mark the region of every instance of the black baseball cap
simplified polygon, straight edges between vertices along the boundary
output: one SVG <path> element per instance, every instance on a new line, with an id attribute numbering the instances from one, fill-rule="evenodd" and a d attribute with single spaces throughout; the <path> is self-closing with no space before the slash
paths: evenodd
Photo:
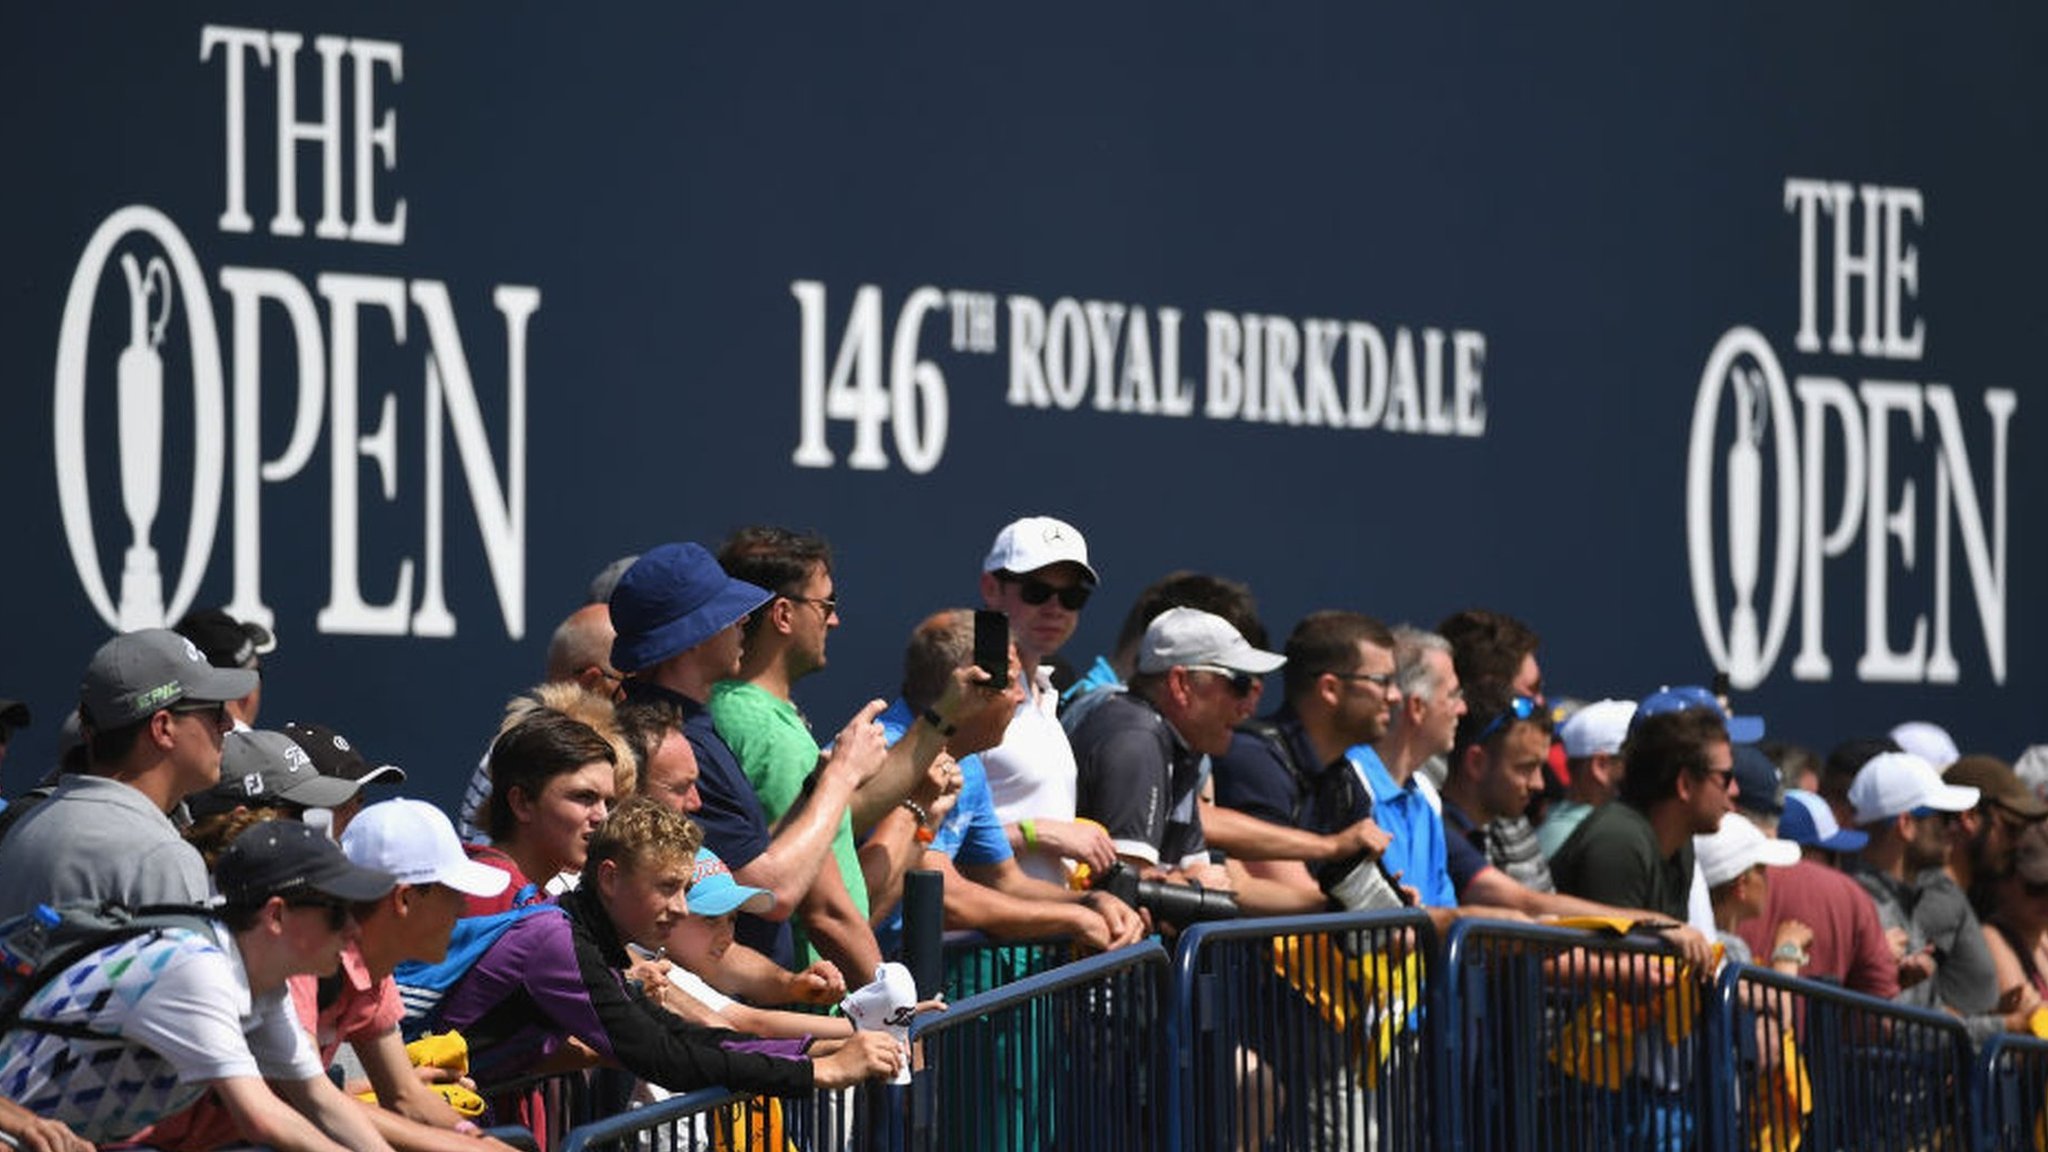
<path id="1" fill-rule="evenodd" d="M 354 903 L 377 900 L 394 888 L 396 880 L 392 873 L 356 866 L 335 842 L 313 827 L 294 820 L 269 820 L 251 826 L 233 840 L 217 862 L 216 879 L 223 900 L 232 907 L 257 907 L 275 895 L 290 898 L 311 892 Z"/>
<path id="2" fill-rule="evenodd" d="M 215 667 L 231 669 L 247 669 L 255 667 L 257 656 L 267 654 L 277 648 L 274 634 L 261 624 L 240 621 L 218 607 L 191 611 L 175 626 L 175 631 L 193 641 Z"/>
<path id="3" fill-rule="evenodd" d="M 304 750 L 319 773 L 324 776 L 357 782 L 364 785 L 378 783 L 401 784 L 407 779 L 404 770 L 392 764 L 373 765 L 350 741 L 326 725 L 286 722 L 281 731 Z"/>

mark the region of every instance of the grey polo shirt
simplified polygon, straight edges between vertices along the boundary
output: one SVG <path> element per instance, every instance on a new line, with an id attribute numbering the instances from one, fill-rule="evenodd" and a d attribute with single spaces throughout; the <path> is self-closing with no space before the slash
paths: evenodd
<path id="1" fill-rule="evenodd" d="M 20 820 L 0 842 L 0 920 L 26 913 L 34 904 L 89 900 L 115 900 L 130 907 L 205 901 L 212 891 L 202 857 L 182 839 L 172 822 L 138 790 L 101 776 L 72 775 L 64 777 L 56 791 Z"/>

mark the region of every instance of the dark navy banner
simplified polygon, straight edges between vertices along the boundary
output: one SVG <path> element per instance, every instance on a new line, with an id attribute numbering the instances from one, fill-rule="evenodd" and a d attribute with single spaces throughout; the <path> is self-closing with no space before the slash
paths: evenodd
<path id="1" fill-rule="evenodd" d="M 2037 195 L 2048 175 L 2048 14 L 2027 6 L 1974 15 L 1903 4 L 1719 5 L 1701 12 L 1349 5 L 1185 7 L 339 5 L 38 5 L 11 15 L 0 74 L 10 166 L 0 238 L 0 353 L 12 433 L 0 463 L 10 522 L 0 689 L 37 710 L 6 769 L 10 792 L 43 771 L 89 652 L 110 633 L 217 604 L 276 628 L 262 721 L 326 721 L 452 800 L 507 695 L 539 677 L 545 638 L 607 560 L 667 539 L 716 540 L 752 521 L 821 529 L 836 544 L 843 608 L 829 669 L 797 690 L 821 730 L 896 683 L 903 638 L 925 611 L 973 601 L 979 558 L 1006 519 L 1046 511 L 1081 527 L 1105 580 L 1068 657 L 1101 651 L 1137 589 L 1173 567 L 1248 579 L 1278 635 L 1306 610 L 1338 605 L 1425 624 L 1470 605 L 1506 609 L 1538 627 L 1552 694 L 1629 695 L 1723 671 L 1777 734 L 1821 745 L 1918 717 L 1949 725 L 1965 748 L 2011 756 L 2042 735 L 2044 623 L 2022 591 L 2042 568 L 2048 454 L 2037 414 L 2048 236 Z"/>

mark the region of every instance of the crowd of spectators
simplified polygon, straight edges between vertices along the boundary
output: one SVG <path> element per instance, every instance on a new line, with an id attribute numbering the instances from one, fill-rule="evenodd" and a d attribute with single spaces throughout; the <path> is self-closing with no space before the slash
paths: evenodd
<path id="1" fill-rule="evenodd" d="M 1701 972 L 1725 956 L 1958 1015 L 1977 1036 L 2048 1027 L 2048 756 L 1963 755 L 1940 728 L 1916 723 L 1813 751 L 1776 741 L 1711 688 L 1674 685 L 1637 700 L 1547 698 L 1533 629 L 1501 613 L 1471 609 L 1424 629 L 1338 608 L 1306 615 L 1274 646 L 1247 586 L 1213 574 L 1173 571 L 1136 594 L 1112 652 L 1083 667 L 1066 648 L 1100 581 L 1078 527 L 1039 515 L 1001 527 L 980 567 L 977 607 L 1007 625 L 1007 654 L 991 661 L 969 606 L 941 606 L 909 630 L 899 688 L 835 726 L 815 727 L 799 700 L 840 622 L 830 543 L 812 533 L 751 526 L 716 547 L 669 543 L 610 565 L 550 638 L 543 682 L 509 701 L 455 818 L 402 793 L 407 777 L 321 723 L 258 727 L 269 631 L 216 610 L 113 638 L 89 657 L 60 767 L 0 813 L 0 919 L 88 901 L 197 911 L 201 918 L 110 941 L 19 1001 L 0 1030 L 0 1134 L 25 1148 L 72 1149 L 119 1141 L 194 1152 L 248 1142 L 285 1150 L 502 1148 L 478 1129 L 468 1086 L 596 1065 L 627 1069 L 651 1097 L 713 1084 L 784 1095 L 895 1075 L 909 1057 L 897 1039 L 826 1011 L 862 986 L 884 984 L 901 944 L 904 877 L 917 868 L 942 874 L 946 927 L 1105 951 L 1174 927 L 1189 902 L 1136 898 L 1121 876 L 1201 893 L 1193 907 L 1252 915 L 1413 904 L 1437 919 L 1600 917 L 1659 933 Z M 0 699 L 0 752 L 28 710 Z M 468 1082 L 431 1038 L 460 1034 Z"/>

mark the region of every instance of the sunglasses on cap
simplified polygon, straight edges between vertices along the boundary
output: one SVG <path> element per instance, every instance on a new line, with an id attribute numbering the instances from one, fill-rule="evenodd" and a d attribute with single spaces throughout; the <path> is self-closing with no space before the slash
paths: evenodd
<path id="1" fill-rule="evenodd" d="M 1190 672 L 1204 672 L 1213 674 L 1227 679 L 1232 693 L 1240 698 L 1247 695 L 1258 681 L 1258 677 L 1250 673 L 1213 665 L 1201 664 L 1185 665 L 1186 670 Z"/>
<path id="2" fill-rule="evenodd" d="M 1512 698 L 1504 709 L 1488 721 L 1473 740 L 1474 745 L 1482 744 L 1511 721 L 1527 720 L 1535 716 L 1540 705 L 1531 697 L 1518 695 Z"/>
<path id="3" fill-rule="evenodd" d="M 1018 585 L 1019 597 L 1026 605 L 1039 606 L 1056 597 L 1063 608 L 1072 611 L 1081 611 L 1092 594 L 1093 588 L 1085 584 L 1077 584 L 1065 587 L 1056 586 L 1034 577 L 1010 576 L 1007 581 Z"/>

